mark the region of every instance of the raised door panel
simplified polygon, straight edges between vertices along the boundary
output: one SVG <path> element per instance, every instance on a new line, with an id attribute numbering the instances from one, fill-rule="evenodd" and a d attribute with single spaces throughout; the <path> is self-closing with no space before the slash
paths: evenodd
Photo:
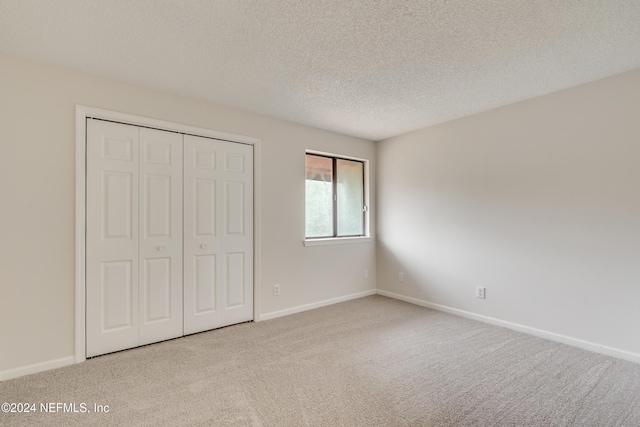
<path id="1" fill-rule="evenodd" d="M 139 232 L 140 245 L 139 296 L 141 302 L 139 315 L 140 331 L 140 345 L 181 336 L 183 332 L 182 325 L 182 135 L 172 132 L 140 128 L 140 201 Z"/>
<path id="2" fill-rule="evenodd" d="M 133 173 L 108 170 L 103 170 L 102 173 L 103 192 L 102 190 L 103 217 L 102 226 L 103 230 L 102 239 L 132 239 L 133 212 L 132 208 L 133 196 L 133 186 L 134 180 Z"/>
<path id="3" fill-rule="evenodd" d="M 245 306 L 245 291 L 244 287 L 245 277 L 245 263 L 244 261 L 245 255 L 242 251 L 238 253 L 227 253 L 226 256 L 225 270 L 226 286 L 226 294 L 225 309 L 241 306 Z"/>
<path id="4" fill-rule="evenodd" d="M 216 292 L 217 286 L 216 255 L 197 255 L 193 258 L 194 278 L 194 293 L 192 301 L 192 309 L 195 316 L 205 315 L 216 311 Z"/>
<path id="5" fill-rule="evenodd" d="M 194 216 L 193 221 L 193 228 L 192 232 L 194 237 L 199 238 L 216 238 L 216 180 L 212 179 L 193 179 L 193 211 L 191 212 Z"/>
<path id="6" fill-rule="evenodd" d="M 171 258 L 154 258 L 145 260 L 145 275 L 144 277 L 145 297 L 143 302 L 144 306 L 144 317 L 143 322 L 146 324 L 154 322 L 169 320 L 171 319 L 171 310 L 172 306 L 171 299 Z"/>
<path id="7" fill-rule="evenodd" d="M 144 179 L 144 191 L 146 199 L 144 201 L 145 214 L 144 221 L 145 226 L 144 230 L 146 239 L 151 238 L 171 238 L 171 225 L 172 181 L 172 175 L 167 175 L 145 174 Z"/>
<path id="8" fill-rule="evenodd" d="M 138 213 L 138 151 L 139 141 L 138 128 L 131 126 L 96 120 L 87 119 L 87 178 L 86 287 L 86 353 L 89 357 L 136 346 L 138 342 Z"/>
<path id="9" fill-rule="evenodd" d="M 245 216 L 247 215 L 244 203 L 245 199 L 244 195 L 245 191 L 245 186 L 244 182 L 232 181 L 225 181 L 225 192 L 226 198 L 225 203 L 226 207 L 225 218 L 225 231 L 227 236 L 235 235 L 240 236 L 244 235 Z"/>
<path id="10" fill-rule="evenodd" d="M 133 318 L 134 310 L 132 305 L 133 295 L 133 264 L 131 260 L 119 261 L 102 262 L 101 291 L 102 295 L 102 323 L 101 328 L 103 332 L 114 331 L 120 329 L 125 329 L 133 327 Z"/>

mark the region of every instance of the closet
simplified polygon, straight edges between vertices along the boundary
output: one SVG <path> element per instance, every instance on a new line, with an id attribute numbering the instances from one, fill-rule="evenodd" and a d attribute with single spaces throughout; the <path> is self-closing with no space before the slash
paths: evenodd
<path id="1" fill-rule="evenodd" d="M 90 357 L 242 322 L 253 319 L 253 149 L 251 145 L 95 119 L 86 118 L 86 355 Z"/>

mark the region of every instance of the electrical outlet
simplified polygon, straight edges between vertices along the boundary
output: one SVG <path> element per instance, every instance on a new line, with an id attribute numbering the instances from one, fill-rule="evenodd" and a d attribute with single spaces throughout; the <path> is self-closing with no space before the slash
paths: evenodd
<path id="1" fill-rule="evenodd" d="M 399 272 L 398 277 L 399 282 L 404 282 L 405 280 L 405 276 L 404 272 Z"/>
<path id="2" fill-rule="evenodd" d="M 364 279 L 368 279 L 369 275 L 369 271 L 368 270 L 364 270 L 363 275 Z"/>
<path id="3" fill-rule="evenodd" d="M 274 296 L 276 296 L 280 295 L 280 290 L 281 292 L 280 285 L 281 284 L 275 284 L 274 287 L 273 292 Z"/>
<path id="4" fill-rule="evenodd" d="M 476 297 L 480 299 L 485 299 L 485 287 L 476 286 Z"/>

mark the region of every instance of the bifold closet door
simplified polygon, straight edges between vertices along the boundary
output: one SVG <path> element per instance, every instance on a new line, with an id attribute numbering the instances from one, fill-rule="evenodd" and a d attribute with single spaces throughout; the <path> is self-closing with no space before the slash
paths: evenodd
<path id="1" fill-rule="evenodd" d="M 182 188 L 182 135 L 176 133 L 144 128 L 140 128 L 140 154 L 139 270 L 140 321 L 139 346 L 183 335 L 182 307 L 183 286 L 182 255 Z"/>
<path id="2" fill-rule="evenodd" d="M 242 322 L 253 319 L 253 146 L 186 135 L 184 142 L 184 333 L 189 334 Z"/>
<path id="3" fill-rule="evenodd" d="M 88 357 L 133 347 L 182 335 L 182 136 L 174 133 L 153 130 L 99 120 L 87 119 L 86 303 L 86 353 Z"/>
<path id="4" fill-rule="evenodd" d="M 86 199 L 87 203 L 86 220 L 86 335 L 87 357 L 137 346 L 138 342 L 138 177 L 139 133 L 138 128 L 93 120 L 87 120 L 87 186 Z"/>

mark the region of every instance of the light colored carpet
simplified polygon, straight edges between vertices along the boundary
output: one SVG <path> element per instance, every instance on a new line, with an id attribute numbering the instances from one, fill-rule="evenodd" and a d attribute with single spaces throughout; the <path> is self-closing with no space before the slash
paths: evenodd
<path id="1" fill-rule="evenodd" d="M 379 296 L 372 296 L 265 322 L 247 323 L 92 359 L 80 364 L 0 383 L 0 402 L 50 402 L 85 403 L 91 411 L 94 403 L 110 406 L 109 414 L 55 413 L 13 414 L 0 413 L 0 426 L 66 425 L 199 426 L 640 426 L 640 365 L 613 358 Z"/>

